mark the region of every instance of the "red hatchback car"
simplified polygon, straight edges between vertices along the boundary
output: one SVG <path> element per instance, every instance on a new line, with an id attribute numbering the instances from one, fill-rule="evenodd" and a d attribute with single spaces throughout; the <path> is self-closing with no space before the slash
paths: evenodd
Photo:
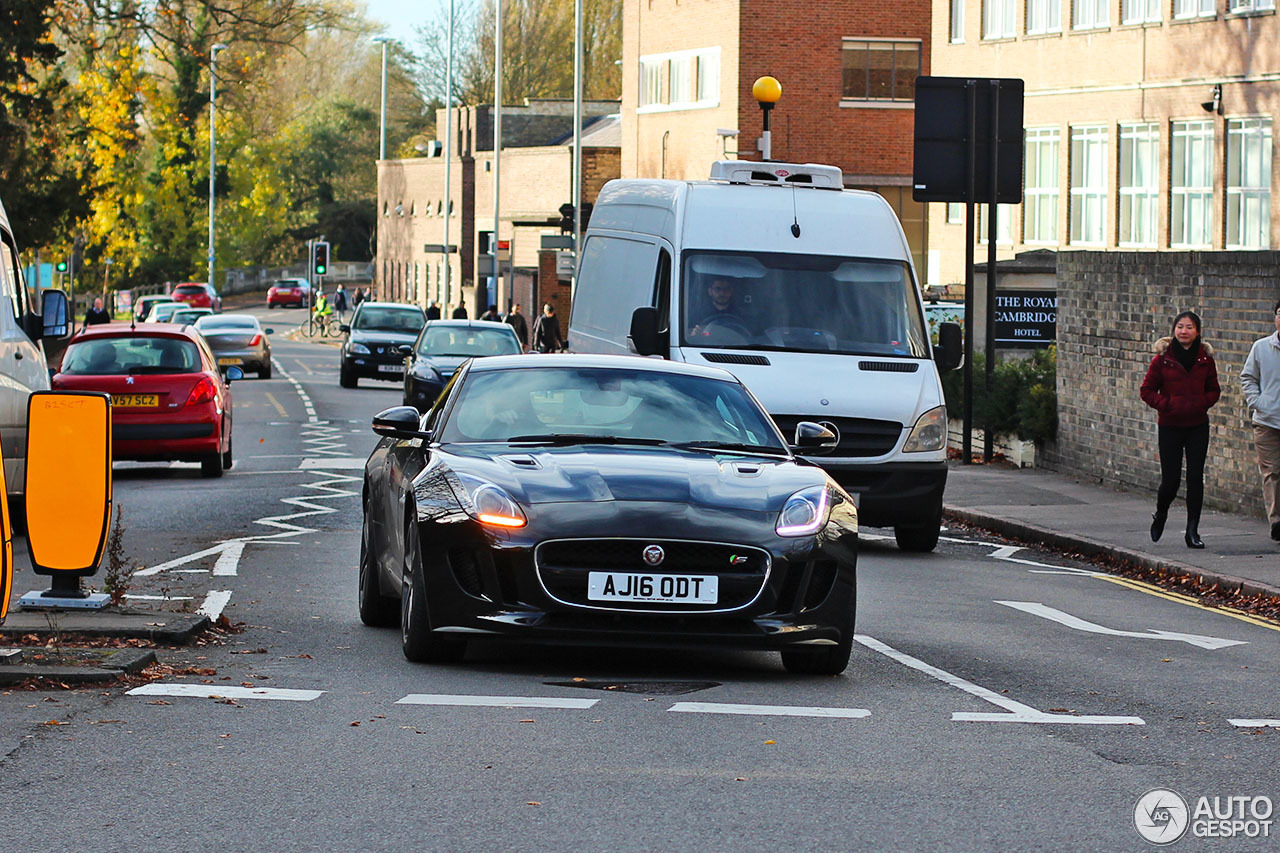
<path id="1" fill-rule="evenodd" d="M 221 300 L 214 288 L 204 283 L 196 283 L 177 284 L 170 295 L 173 300 L 185 303 L 193 307 L 205 307 L 217 312 L 221 310 Z"/>
<path id="2" fill-rule="evenodd" d="M 305 278 L 295 278 L 293 279 L 280 279 L 273 282 L 267 293 L 267 305 L 268 309 L 280 306 L 306 307 L 310 300 L 311 285 Z"/>
<path id="3" fill-rule="evenodd" d="M 162 322 L 135 327 L 115 323 L 91 326 L 74 337 L 66 349 L 60 370 L 52 379 L 53 389 L 106 392 L 112 395 L 112 442 L 114 460 L 169 460 L 201 462 L 202 477 L 218 477 L 232 466 L 232 402 L 229 381 L 243 377 L 241 368 L 229 368 L 225 381 L 205 340 L 191 328 Z"/>

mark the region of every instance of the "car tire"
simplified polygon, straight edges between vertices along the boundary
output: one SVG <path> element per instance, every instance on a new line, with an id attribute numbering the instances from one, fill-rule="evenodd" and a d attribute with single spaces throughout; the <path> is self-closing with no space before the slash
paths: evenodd
<path id="1" fill-rule="evenodd" d="M 229 435 L 226 450 L 221 456 L 221 464 L 223 470 L 229 470 L 233 467 L 234 461 L 232 439 Z"/>
<path id="2" fill-rule="evenodd" d="M 424 663 L 456 663 L 462 659 L 466 650 L 466 640 L 461 637 L 434 634 L 431 628 L 425 587 L 424 564 L 415 513 L 410 505 L 405 535 L 405 564 L 401 595 L 401 612 L 400 617 L 403 655 L 410 661 Z"/>
<path id="3" fill-rule="evenodd" d="M 855 613 L 855 602 L 851 597 L 847 614 L 841 627 L 841 637 L 835 646 L 825 646 L 814 649 L 781 651 L 781 656 L 784 667 L 788 673 L 796 675 L 820 675 L 833 676 L 841 674 L 847 667 L 850 659 L 856 618 Z"/>
<path id="4" fill-rule="evenodd" d="M 205 455 L 201 460 L 201 476 L 205 478 L 217 478 L 223 476 L 223 454 L 216 452 Z"/>
<path id="5" fill-rule="evenodd" d="M 930 520 L 922 524 L 914 525 L 899 525 L 894 527 L 895 539 L 901 551 L 916 553 L 925 553 L 932 552 L 936 547 L 940 535 L 942 519 L 942 506 L 940 500 Z"/>
<path id="6" fill-rule="evenodd" d="M 391 627 L 399 624 L 400 614 L 397 600 L 382 595 L 378 572 L 373 560 L 368 518 L 366 509 L 362 527 L 362 534 L 358 573 L 358 605 L 360 620 L 368 627 Z"/>
<path id="7" fill-rule="evenodd" d="M 340 373 L 339 382 L 341 387 L 346 388 L 356 388 L 358 385 L 358 378 L 354 373 L 354 371 L 348 368 L 344 363 L 340 369 Z"/>
<path id="8" fill-rule="evenodd" d="M 271 379 L 273 368 L 272 362 L 269 357 L 263 364 L 263 365 L 259 370 L 257 374 L 259 379 Z"/>

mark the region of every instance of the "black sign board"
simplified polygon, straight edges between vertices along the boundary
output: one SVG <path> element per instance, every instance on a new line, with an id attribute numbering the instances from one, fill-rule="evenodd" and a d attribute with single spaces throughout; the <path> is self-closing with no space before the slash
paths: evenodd
<path id="1" fill-rule="evenodd" d="M 1013 290 L 997 289 L 994 322 L 995 342 L 1002 347 L 1046 347 L 1056 342 L 1057 301 L 1056 291 L 1040 290 Z"/>
<path id="2" fill-rule="evenodd" d="M 992 107 L 996 106 L 996 133 L 998 152 L 996 203 L 1016 204 L 1022 201 L 1024 81 L 1014 78 L 975 78 L 922 76 L 916 79 L 913 188 L 914 201 L 990 203 Z M 969 195 L 970 139 L 974 141 L 972 199 Z"/>

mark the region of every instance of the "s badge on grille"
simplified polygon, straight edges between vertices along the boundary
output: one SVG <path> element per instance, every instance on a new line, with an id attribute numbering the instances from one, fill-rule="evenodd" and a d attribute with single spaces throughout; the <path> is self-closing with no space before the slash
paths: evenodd
<path id="1" fill-rule="evenodd" d="M 747 556 L 737 555 L 731 555 L 728 562 L 732 565 L 737 565 L 747 563 L 749 559 Z"/>
<path id="2" fill-rule="evenodd" d="M 665 551 L 661 546 L 655 545 L 650 545 L 645 547 L 642 553 L 643 558 L 646 563 L 651 566 L 658 566 L 665 560 Z"/>

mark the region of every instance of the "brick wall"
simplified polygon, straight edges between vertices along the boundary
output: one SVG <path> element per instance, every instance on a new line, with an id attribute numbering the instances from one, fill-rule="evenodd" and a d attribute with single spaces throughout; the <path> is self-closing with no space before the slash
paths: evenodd
<path id="1" fill-rule="evenodd" d="M 1063 252 L 1058 254 L 1058 440 L 1046 455 L 1045 466 L 1066 472 L 1094 477 L 1111 485 L 1155 492 L 1159 478 L 1156 413 L 1139 400 L 1139 388 L 1152 354 L 1152 343 L 1169 334 L 1173 316 L 1184 310 L 1194 310 L 1203 318 L 1203 338 L 1213 346 L 1224 395 L 1210 412 L 1211 441 L 1206 473 L 1206 505 L 1263 515 L 1260 484 L 1252 443 L 1252 432 L 1237 378 L 1253 341 L 1274 330 L 1271 308 L 1280 295 L 1280 251 L 1252 252 Z"/>

